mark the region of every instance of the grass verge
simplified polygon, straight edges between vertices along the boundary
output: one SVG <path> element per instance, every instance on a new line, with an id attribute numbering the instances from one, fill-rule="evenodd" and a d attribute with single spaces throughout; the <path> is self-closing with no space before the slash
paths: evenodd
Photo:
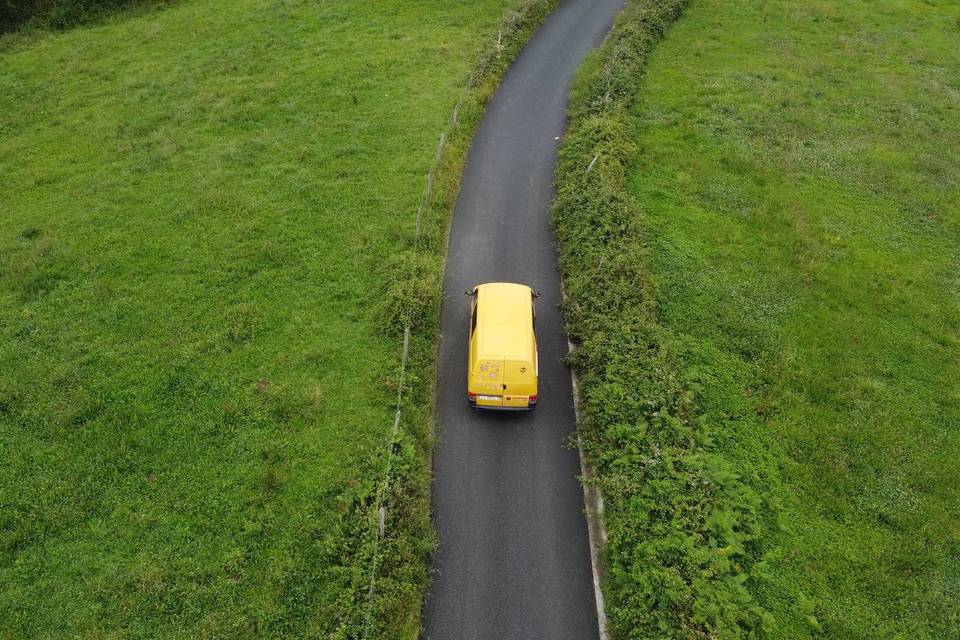
<path id="1" fill-rule="evenodd" d="M 580 345 L 572 360 L 582 374 L 585 414 L 580 428 L 604 495 L 610 542 L 606 551 L 608 608 L 615 638 L 801 638 L 954 637 L 959 633 L 960 535 L 951 511 L 958 499 L 960 391 L 957 352 L 960 316 L 956 289 L 960 159 L 956 107 L 960 66 L 955 8 L 946 3 L 764 3 L 697 1 L 651 56 L 647 55 L 678 3 L 636 1 L 605 48 L 589 62 L 575 89 L 570 138 L 562 150 L 555 215 L 567 292 L 569 329 Z"/>

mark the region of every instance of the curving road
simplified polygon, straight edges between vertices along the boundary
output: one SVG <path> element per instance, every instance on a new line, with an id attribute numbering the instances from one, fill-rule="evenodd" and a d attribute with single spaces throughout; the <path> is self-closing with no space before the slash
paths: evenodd
<path id="1" fill-rule="evenodd" d="M 624 0 L 566 0 L 554 11 L 514 63 L 488 107 L 469 153 L 452 225 L 445 276 L 438 381 L 438 430 L 434 461 L 433 513 L 440 543 L 434 558 L 434 574 L 424 613 L 423 640 L 585 640 L 599 636 L 577 451 L 568 445 L 574 428 L 570 375 L 562 361 L 566 348 L 549 210 L 553 195 L 553 172 L 559 139 L 563 134 L 570 81 L 584 55 L 602 41 Z M 540 360 L 540 406 L 531 414 L 473 413 L 465 399 L 468 305 L 462 291 L 489 280 L 523 282 L 544 293 L 537 307 Z"/>

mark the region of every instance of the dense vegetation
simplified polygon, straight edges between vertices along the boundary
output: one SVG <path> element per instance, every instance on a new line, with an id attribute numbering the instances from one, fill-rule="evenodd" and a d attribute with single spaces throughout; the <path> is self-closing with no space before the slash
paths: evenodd
<path id="1" fill-rule="evenodd" d="M 94 19 L 135 4 L 154 5 L 168 0 L 0 0 L 0 33 L 11 31 L 25 24 L 61 29 Z"/>
<path id="2" fill-rule="evenodd" d="M 0 173 L 0 257 L 0 636 L 7 637 L 312 637 L 414 637 L 431 540 L 426 500 L 430 370 L 433 308 L 423 312 L 413 356 L 425 368 L 409 378 L 419 408 L 404 415 L 413 423 L 397 450 L 384 554 L 367 630 L 372 505 L 392 422 L 400 352 L 395 311 L 409 308 L 419 291 L 435 306 L 431 282 L 410 285 L 394 256 L 411 255 L 415 214 L 435 148 L 482 42 L 491 50 L 501 29 L 501 49 L 485 57 L 444 160 L 435 203 L 428 208 L 417 275 L 434 273 L 468 132 L 499 73 L 550 2 L 533 2 L 498 28 L 507 0 L 438 5 L 430 2 L 334 3 L 193 0 L 58 34 L 22 33 L 0 39 Z"/>
<path id="3" fill-rule="evenodd" d="M 761 498 L 734 475 L 728 462 L 710 451 L 711 434 L 697 413 L 694 399 L 677 376 L 678 367 L 656 315 L 639 228 L 625 190 L 626 165 L 634 158 L 632 101 L 651 50 L 685 7 L 685 0 L 637 0 L 624 11 L 609 42 L 587 62 L 578 79 L 571 104 L 571 130 L 561 152 L 557 178 L 558 193 L 554 212 L 567 300 L 565 308 L 570 335 L 579 343 L 571 361 L 581 374 L 582 408 L 580 429 L 583 445 L 594 465 L 604 498 L 607 535 L 605 588 L 608 618 L 615 638 L 726 637 L 763 629 L 768 619 L 749 594 L 752 583 L 763 576 L 762 548 L 758 545 L 766 526 Z"/>
<path id="4" fill-rule="evenodd" d="M 585 413 L 581 428 L 605 498 L 608 534 L 606 590 L 615 638 L 944 638 L 960 636 L 960 539 L 955 508 L 960 500 L 960 299 L 957 294 L 960 259 L 960 56 L 956 7 L 947 2 L 741 2 L 695 1 L 644 66 L 647 53 L 680 3 L 636 0 L 603 51 L 586 68 L 574 96 L 571 137 L 562 151 L 556 219 L 567 291 L 570 331 L 581 344 L 573 360 L 583 375 Z"/>

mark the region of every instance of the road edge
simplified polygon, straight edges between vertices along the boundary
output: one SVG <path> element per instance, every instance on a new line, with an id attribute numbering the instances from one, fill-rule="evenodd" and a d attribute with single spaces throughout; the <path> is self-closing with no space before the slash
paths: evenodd
<path id="1" fill-rule="evenodd" d="M 576 440 L 581 471 L 581 485 L 583 490 L 589 543 L 598 626 L 599 640 L 608 640 L 607 621 L 604 596 L 602 587 L 604 567 L 601 554 L 607 540 L 607 535 L 603 517 L 603 498 L 599 487 L 595 481 L 595 471 L 584 451 L 580 430 L 576 429 Z M 580 424 L 580 388 L 578 375 L 574 369 L 570 367 L 573 402 L 576 426 Z M 568 354 L 573 353 L 576 346 L 567 338 Z"/>

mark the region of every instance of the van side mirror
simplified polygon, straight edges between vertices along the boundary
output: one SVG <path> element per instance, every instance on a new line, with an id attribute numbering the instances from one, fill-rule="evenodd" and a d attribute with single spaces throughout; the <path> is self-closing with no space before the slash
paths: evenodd
<path id="1" fill-rule="evenodd" d="M 542 296 L 541 292 L 537 291 L 536 291 L 532 293 L 533 298 L 538 299 Z"/>

